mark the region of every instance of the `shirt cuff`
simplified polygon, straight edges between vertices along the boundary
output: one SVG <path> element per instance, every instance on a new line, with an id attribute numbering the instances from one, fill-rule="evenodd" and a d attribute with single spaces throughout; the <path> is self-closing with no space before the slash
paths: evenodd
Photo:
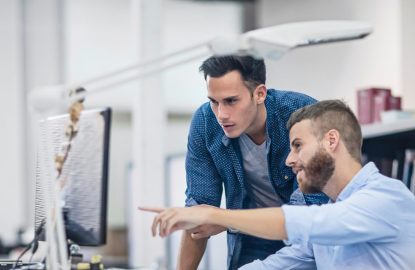
<path id="1" fill-rule="evenodd" d="M 199 204 L 194 198 L 190 197 L 188 197 L 187 199 L 186 197 L 185 206 L 187 207 L 196 206 L 194 205 L 199 205 Z"/>
<path id="2" fill-rule="evenodd" d="M 284 214 L 285 220 L 285 227 L 288 238 L 288 243 L 293 244 L 307 244 L 309 239 L 312 226 L 313 222 L 313 217 L 318 206 L 311 206 L 289 205 L 283 205 L 282 208 Z"/>

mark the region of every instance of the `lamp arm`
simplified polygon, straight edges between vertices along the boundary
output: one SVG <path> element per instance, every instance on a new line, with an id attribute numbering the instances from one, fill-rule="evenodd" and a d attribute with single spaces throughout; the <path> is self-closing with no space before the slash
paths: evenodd
<path id="1" fill-rule="evenodd" d="M 45 108 L 52 103 L 56 103 L 58 98 L 61 102 L 62 98 L 69 103 L 83 99 L 88 95 L 105 91 L 119 85 L 164 71 L 171 68 L 200 58 L 209 54 L 220 55 L 228 55 L 232 54 L 243 55 L 249 55 L 259 58 L 265 58 L 277 60 L 289 51 L 296 48 L 325 43 L 359 39 L 363 38 L 372 32 L 372 28 L 370 24 L 364 22 L 348 21 L 311 21 L 307 22 L 298 22 L 268 27 L 247 32 L 236 36 L 224 38 L 219 38 L 203 42 L 181 50 L 153 59 L 110 72 L 104 74 L 84 81 L 79 83 L 61 86 L 65 88 L 55 89 L 58 87 L 44 88 L 37 92 L 39 93 L 34 93 L 29 97 L 33 104 L 43 104 Z M 76 90 L 86 87 L 88 92 Z M 198 51 L 204 49 L 202 52 Z"/>
<path id="2" fill-rule="evenodd" d="M 160 57 L 136 64 L 120 69 L 77 83 L 73 84 L 69 87 L 64 88 L 68 89 L 66 95 L 69 99 L 70 104 L 75 101 L 83 99 L 87 96 L 97 93 L 103 92 L 112 88 L 135 80 L 154 75 L 180 65 L 202 58 L 211 54 L 211 50 L 209 47 L 210 42 L 208 41 L 164 55 Z M 73 90 L 85 87 L 89 90 L 73 93 Z"/>
<path id="3" fill-rule="evenodd" d="M 143 68 L 161 63 L 171 58 L 179 56 L 188 53 L 189 51 L 193 51 L 205 47 L 209 44 L 209 40 L 201 43 L 170 53 L 159 57 L 125 67 L 120 69 L 105 73 L 99 76 L 83 81 L 73 84 L 76 85 L 84 85 L 93 83 L 113 77 L 129 71 Z"/>

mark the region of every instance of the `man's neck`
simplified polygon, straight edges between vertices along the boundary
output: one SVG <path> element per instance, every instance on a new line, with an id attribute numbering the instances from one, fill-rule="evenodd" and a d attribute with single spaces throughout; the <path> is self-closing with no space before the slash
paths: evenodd
<path id="1" fill-rule="evenodd" d="M 355 175 L 359 172 L 362 167 L 361 164 L 353 160 L 347 161 L 340 161 L 336 162 L 336 168 L 334 173 L 332 177 L 328 182 L 323 190 L 324 193 L 334 202 L 336 201 L 339 195 L 350 182 Z"/>
<path id="2" fill-rule="evenodd" d="M 255 144 L 260 145 L 266 140 L 266 120 L 267 114 L 266 109 L 264 105 L 263 105 L 259 107 L 259 109 L 257 117 L 254 122 L 256 124 L 252 126 L 252 131 L 249 131 L 246 133 L 249 137 Z"/>

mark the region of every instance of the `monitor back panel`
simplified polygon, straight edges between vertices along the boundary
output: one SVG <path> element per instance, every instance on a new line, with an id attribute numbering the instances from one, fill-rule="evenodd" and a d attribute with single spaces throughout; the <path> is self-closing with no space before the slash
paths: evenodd
<path id="1" fill-rule="evenodd" d="M 78 134 L 73 138 L 68 156 L 65 162 L 60 179 L 63 185 L 60 193 L 60 197 L 64 218 L 66 236 L 77 244 L 87 246 L 93 246 L 105 244 L 106 240 L 108 176 L 109 142 L 111 111 L 109 108 L 86 110 L 82 112 L 78 125 Z M 35 229 L 39 228 L 46 216 L 45 207 L 45 197 L 53 195 L 50 191 L 57 176 L 50 177 L 50 173 L 55 171 L 50 169 L 50 152 L 53 151 L 53 155 L 59 153 L 62 143 L 66 140 L 64 132 L 69 120 L 69 114 L 53 117 L 40 122 L 38 157 L 36 176 L 35 215 Z M 46 176 L 46 181 L 41 178 Z"/>

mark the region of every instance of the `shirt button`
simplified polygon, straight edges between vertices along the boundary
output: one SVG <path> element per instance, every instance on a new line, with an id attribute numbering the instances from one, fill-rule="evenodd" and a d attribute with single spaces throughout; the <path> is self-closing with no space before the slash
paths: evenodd
<path id="1" fill-rule="evenodd" d="M 285 180 L 288 180 L 288 176 L 286 174 L 284 177 Z"/>

